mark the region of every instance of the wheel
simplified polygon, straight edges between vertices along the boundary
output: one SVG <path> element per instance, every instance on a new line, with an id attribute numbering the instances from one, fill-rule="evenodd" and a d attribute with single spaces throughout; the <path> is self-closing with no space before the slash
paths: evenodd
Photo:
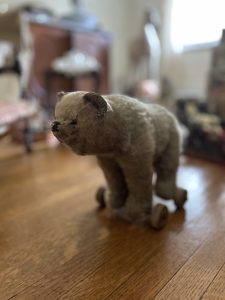
<path id="1" fill-rule="evenodd" d="M 99 205 L 99 209 L 102 209 L 106 207 L 105 197 L 105 193 L 106 191 L 105 187 L 99 187 L 96 194 L 96 200 Z"/>
<path id="2" fill-rule="evenodd" d="M 151 226 L 155 229 L 161 229 L 166 225 L 168 218 L 168 211 L 167 207 L 161 204 L 158 204 L 154 207 L 153 207 L 150 218 L 150 222 Z"/>
<path id="3" fill-rule="evenodd" d="M 182 188 L 177 188 L 177 190 L 176 199 L 174 200 L 175 204 L 177 207 L 177 209 L 182 209 L 184 205 L 187 200 L 187 190 Z"/>

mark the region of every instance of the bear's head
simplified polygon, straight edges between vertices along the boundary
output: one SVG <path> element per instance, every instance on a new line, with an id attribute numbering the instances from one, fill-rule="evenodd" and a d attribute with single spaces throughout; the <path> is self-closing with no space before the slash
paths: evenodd
<path id="1" fill-rule="evenodd" d="M 58 95 L 58 100 L 55 109 L 55 121 L 52 122 L 51 129 L 56 138 L 62 143 L 70 147 L 75 152 L 82 155 L 89 154 L 99 154 L 111 152 L 115 144 L 116 132 L 115 123 L 112 116 L 112 109 L 110 105 L 104 97 L 96 93 L 80 92 L 74 92 L 68 93 L 60 92 Z"/>

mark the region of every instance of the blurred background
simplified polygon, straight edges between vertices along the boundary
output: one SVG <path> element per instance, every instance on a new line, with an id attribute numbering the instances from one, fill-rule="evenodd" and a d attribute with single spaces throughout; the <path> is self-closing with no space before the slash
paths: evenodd
<path id="1" fill-rule="evenodd" d="M 186 154 L 198 156 L 217 161 L 225 162 L 225 32 L 225 20 L 223 14 L 225 3 L 219 0 L 124 0 L 120 1 L 106 0 L 71 0 L 37 1 L 8 0 L 0 2 L 0 140 L 10 142 L 12 146 L 16 143 L 24 144 L 27 152 L 31 152 L 36 142 L 43 141 L 52 147 L 57 145 L 49 130 L 49 124 L 53 116 L 53 111 L 56 100 L 56 93 L 61 90 L 68 91 L 78 90 L 95 91 L 103 94 L 121 93 L 136 97 L 142 101 L 164 105 L 177 115 L 184 140 L 184 150 Z"/>

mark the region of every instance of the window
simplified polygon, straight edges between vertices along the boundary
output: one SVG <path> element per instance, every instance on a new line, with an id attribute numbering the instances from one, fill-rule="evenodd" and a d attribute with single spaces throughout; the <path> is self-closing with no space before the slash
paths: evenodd
<path id="1" fill-rule="evenodd" d="M 225 0 L 173 0 L 172 9 L 172 20 L 171 24 L 172 26 L 171 31 L 172 47 L 176 50 L 198 46 L 204 46 L 204 45 L 217 42 L 220 38 L 222 33 L 222 29 L 225 28 Z"/>

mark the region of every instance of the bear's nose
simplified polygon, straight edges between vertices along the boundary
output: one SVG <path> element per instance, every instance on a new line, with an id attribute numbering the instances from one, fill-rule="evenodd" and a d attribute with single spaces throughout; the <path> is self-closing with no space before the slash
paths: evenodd
<path id="1" fill-rule="evenodd" d="M 51 126 L 51 130 L 54 132 L 58 132 L 59 131 L 58 127 L 60 124 L 61 123 L 57 121 L 53 121 L 55 122 L 52 122 Z"/>

